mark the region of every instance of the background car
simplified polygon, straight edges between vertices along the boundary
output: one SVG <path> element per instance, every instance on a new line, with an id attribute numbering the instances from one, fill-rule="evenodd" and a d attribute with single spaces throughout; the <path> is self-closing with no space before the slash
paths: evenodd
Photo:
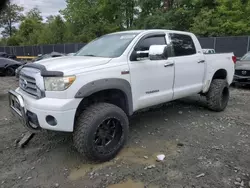
<path id="1" fill-rule="evenodd" d="M 70 53 L 68 54 L 66 55 L 68 56 L 73 56 L 77 53 Z"/>
<path id="2" fill-rule="evenodd" d="M 203 53 L 206 54 L 215 54 L 216 53 L 214 49 L 202 49 Z"/>
<path id="3" fill-rule="evenodd" d="M 52 53 L 41 55 L 37 55 L 39 56 L 32 61 L 34 62 L 39 61 L 45 59 L 58 57 L 65 56 L 64 54 L 56 52 L 50 52 Z"/>
<path id="4" fill-rule="evenodd" d="M 8 54 L 5 52 L 0 52 L 0 57 L 14 59 L 16 59 L 16 55 L 12 54 Z"/>
<path id="5" fill-rule="evenodd" d="M 19 67 L 23 65 L 24 63 L 16 61 L 15 60 L 6 58 L 0 57 L 0 75 L 9 76 L 14 76 L 15 74 L 15 70 Z"/>
<path id="6" fill-rule="evenodd" d="M 250 84 L 250 52 L 249 52 L 243 56 L 240 60 L 236 62 L 235 68 L 234 83 Z"/>

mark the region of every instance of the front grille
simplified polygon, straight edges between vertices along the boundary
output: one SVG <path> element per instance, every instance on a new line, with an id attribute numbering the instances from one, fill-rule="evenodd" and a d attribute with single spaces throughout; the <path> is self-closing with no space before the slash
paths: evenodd
<path id="1" fill-rule="evenodd" d="M 250 76 L 250 70 L 235 70 L 235 75 L 242 76 Z"/>
<path id="2" fill-rule="evenodd" d="M 36 98 L 40 97 L 39 96 L 39 91 L 36 85 L 36 81 L 35 78 L 32 77 L 25 74 L 21 72 L 19 78 L 19 87 L 24 91 Z"/>

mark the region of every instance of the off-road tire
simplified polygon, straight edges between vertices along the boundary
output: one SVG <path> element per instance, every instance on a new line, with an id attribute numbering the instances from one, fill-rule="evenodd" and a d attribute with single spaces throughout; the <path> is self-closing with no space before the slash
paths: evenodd
<path id="1" fill-rule="evenodd" d="M 224 79 L 213 79 L 211 83 L 210 88 L 206 96 L 208 108 L 213 111 L 219 112 L 224 110 L 226 107 L 228 103 L 229 99 L 229 86 L 226 80 Z"/>
<path id="2" fill-rule="evenodd" d="M 5 73 L 6 76 L 14 76 L 15 74 L 15 69 L 11 67 L 7 67 L 9 68 L 6 68 Z"/>
<path id="3" fill-rule="evenodd" d="M 80 154 L 82 154 L 85 159 L 92 161 L 99 162 L 103 162 L 108 161 L 114 158 L 123 147 L 126 142 L 128 137 L 129 127 L 129 123 L 128 118 L 124 111 L 120 108 L 112 104 L 106 103 L 97 103 L 89 107 L 85 110 L 77 117 L 73 134 L 73 139 L 74 145 Z M 120 127 L 122 128 L 121 135 L 119 142 L 112 151 L 108 151 L 108 153 L 101 153 L 96 150 L 94 140 L 95 135 L 98 128 L 101 123 L 110 118 L 116 118 L 120 123 Z"/>

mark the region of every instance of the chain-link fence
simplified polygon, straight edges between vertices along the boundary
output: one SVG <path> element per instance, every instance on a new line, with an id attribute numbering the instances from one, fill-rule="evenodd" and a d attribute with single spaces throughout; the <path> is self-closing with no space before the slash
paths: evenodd
<path id="1" fill-rule="evenodd" d="M 240 36 L 238 37 L 219 37 L 203 38 L 199 38 L 202 48 L 209 48 L 216 49 L 214 50 L 218 53 L 235 52 L 234 53 L 237 57 L 241 57 L 250 50 L 250 36 Z"/>
<path id="2" fill-rule="evenodd" d="M 0 52 L 5 52 L 9 54 L 14 54 L 17 56 L 36 56 L 39 54 L 45 54 L 53 52 L 58 52 L 66 54 L 75 52 L 82 48 L 85 44 L 86 43 L 75 43 L 71 44 L 61 44 L 43 45 L 24 46 L 0 46 Z"/>
<path id="3" fill-rule="evenodd" d="M 199 38 L 199 40 L 202 46 L 202 48 L 210 48 L 215 49 L 216 53 L 233 52 L 238 57 L 239 57 L 243 56 L 246 52 L 250 51 L 250 36 L 240 36 L 238 37 L 217 37 L 203 38 Z M 0 47 L 0 52 L 5 52 L 10 54 L 14 54 L 17 56 L 36 56 L 39 54 L 43 54 L 50 53 L 54 51 L 67 54 L 69 53 L 73 53 L 77 51 L 82 48 L 85 44 L 86 43 L 75 43 L 73 44 L 54 44 L 50 45 L 28 46 L 12 46 Z"/>

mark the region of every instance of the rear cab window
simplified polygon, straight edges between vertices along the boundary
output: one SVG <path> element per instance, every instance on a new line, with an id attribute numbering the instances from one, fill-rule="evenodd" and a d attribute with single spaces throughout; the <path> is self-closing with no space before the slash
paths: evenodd
<path id="1" fill-rule="evenodd" d="M 190 35 L 182 34 L 173 33 L 169 33 L 169 37 L 171 41 L 172 55 L 174 57 L 184 56 L 193 55 L 197 53 L 197 51 L 193 40 L 191 36 Z"/>

